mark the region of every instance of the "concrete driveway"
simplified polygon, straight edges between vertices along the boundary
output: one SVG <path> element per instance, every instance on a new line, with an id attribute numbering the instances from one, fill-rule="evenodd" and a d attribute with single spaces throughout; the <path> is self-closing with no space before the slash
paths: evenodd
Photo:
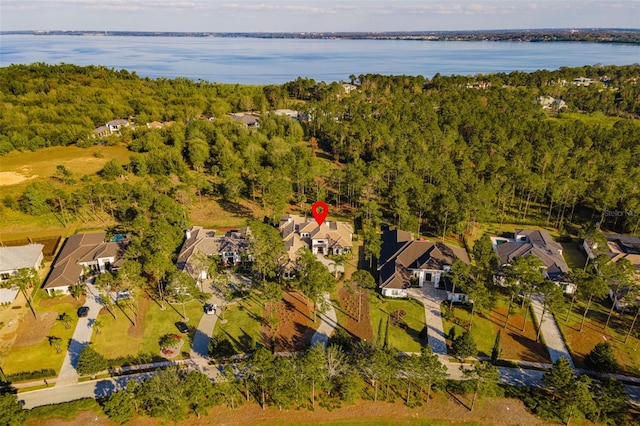
<path id="1" fill-rule="evenodd" d="M 55 386 L 59 387 L 77 383 L 78 379 L 77 367 L 78 357 L 83 348 L 91 341 L 93 330 L 93 325 L 103 305 L 99 301 L 98 292 L 92 282 L 85 282 L 87 292 L 85 306 L 89 307 L 88 317 L 79 317 L 74 333 L 70 342 Z"/>
<path id="2" fill-rule="evenodd" d="M 408 289 L 408 296 L 422 302 L 424 306 L 427 329 L 428 342 L 435 354 L 446 355 L 447 351 L 446 341 L 440 306 L 442 302 L 446 299 L 446 292 L 435 288 L 431 285 L 426 285 L 422 288 L 412 288 Z"/>

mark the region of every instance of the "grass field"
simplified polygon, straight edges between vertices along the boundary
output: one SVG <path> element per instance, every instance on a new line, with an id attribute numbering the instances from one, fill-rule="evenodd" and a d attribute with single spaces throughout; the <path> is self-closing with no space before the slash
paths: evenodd
<path id="1" fill-rule="evenodd" d="M 493 324 L 489 321 L 476 313 L 473 319 L 473 325 L 471 329 L 471 335 L 477 347 L 479 356 L 490 356 L 493 345 L 496 335 Z M 470 310 L 466 306 L 458 305 L 454 305 L 453 310 L 453 316 L 461 322 L 457 324 L 452 321 L 445 319 L 445 312 L 448 308 L 448 303 L 441 304 L 441 311 L 443 314 L 444 329 L 445 335 L 449 334 L 452 327 L 455 327 L 455 335 L 459 336 L 464 333 L 468 329 L 459 324 L 468 324 L 470 317 Z"/>
<path id="2" fill-rule="evenodd" d="M 229 306 L 224 314 L 225 323 L 217 321 L 213 334 L 214 337 L 225 338 L 230 341 L 236 353 L 245 353 L 250 351 L 254 348 L 256 343 L 262 342 L 261 327 L 263 311 L 262 301 L 254 297 L 249 297 L 240 300 L 236 303 Z"/>
<path id="3" fill-rule="evenodd" d="M 54 348 L 50 345 L 48 339 L 45 337 L 42 342 L 28 346 L 18 346 L 14 345 L 7 354 L 2 363 L 2 367 L 5 374 L 9 375 L 21 372 L 35 371 L 43 369 L 53 369 L 58 373 L 64 359 L 67 345 L 73 335 L 77 321 L 76 306 L 70 303 L 61 302 L 45 308 L 38 307 L 37 311 L 40 316 L 43 316 L 45 312 L 53 312 L 56 317 L 66 312 L 72 318 L 71 327 L 67 330 L 60 321 L 55 321 L 46 336 L 56 336 L 62 339 L 62 351 L 58 354 Z M 30 311 L 25 315 L 31 315 Z"/>
<path id="4" fill-rule="evenodd" d="M 564 242 L 560 243 L 563 248 L 563 256 L 567 264 L 571 269 L 576 268 L 583 269 L 586 261 L 586 254 L 578 249 L 579 240 L 575 239 L 571 242 Z"/>
<path id="5" fill-rule="evenodd" d="M 178 333 L 174 323 L 182 320 L 182 304 L 176 304 L 173 308 L 166 302 L 164 311 L 155 303 L 147 300 L 140 302 L 141 311 L 144 310 L 139 319 L 140 323 L 137 327 L 132 327 L 132 322 L 127 316 L 131 317 L 131 311 L 127 308 L 123 310 L 116 309 L 116 320 L 104 308 L 98 318 L 102 324 L 100 335 L 94 332 L 92 339 L 95 349 L 109 359 L 131 356 L 142 354 L 160 355 L 159 338 L 168 333 Z M 195 299 L 185 304 L 188 319 L 187 324 L 192 328 L 196 328 L 203 313 L 202 304 Z M 188 340 L 181 350 L 188 352 L 189 348 Z M 121 343 L 127 341 L 126 345 Z M 146 302 L 147 306 L 143 307 Z"/>
<path id="6" fill-rule="evenodd" d="M 423 342 L 420 335 L 425 326 L 425 314 L 424 307 L 419 301 L 412 299 L 407 300 L 389 299 L 384 299 L 376 295 L 369 298 L 370 308 L 371 323 L 374 333 L 378 340 L 384 341 L 387 330 L 387 323 L 389 319 L 388 334 L 388 345 L 400 351 L 409 352 L 420 352 Z M 402 317 L 402 321 L 408 326 L 407 330 L 391 324 L 390 317 L 395 311 L 404 311 L 405 315 Z"/>
<path id="7" fill-rule="evenodd" d="M 76 146 L 60 147 L 60 146 L 41 149 L 35 152 L 28 151 L 24 152 L 14 151 L 3 156 L 1 172 L 16 177 L 22 177 L 26 179 L 12 184 L 8 181 L 0 185 L 0 199 L 10 196 L 15 199 L 19 197 L 30 182 L 47 182 L 54 186 L 70 190 L 80 189 L 83 184 L 80 180 L 85 175 L 91 176 L 103 168 L 104 164 L 111 159 L 116 159 L 123 163 L 127 163 L 130 153 L 125 146 L 103 146 L 87 148 L 80 148 Z M 36 216 L 27 215 L 15 210 L 2 206 L 2 223 L 0 227 L 0 232 L 3 240 L 19 239 L 25 236 L 34 236 L 69 235 L 82 227 L 104 227 L 113 223 L 105 223 L 98 218 L 82 217 L 66 226 L 52 213 Z M 77 182 L 75 185 L 65 185 L 51 178 L 55 174 L 57 165 L 62 165 L 72 172 Z"/>

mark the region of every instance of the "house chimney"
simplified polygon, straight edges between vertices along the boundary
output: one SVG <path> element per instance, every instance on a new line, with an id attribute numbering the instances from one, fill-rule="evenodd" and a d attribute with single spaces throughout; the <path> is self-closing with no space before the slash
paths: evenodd
<path id="1" fill-rule="evenodd" d="M 190 239 L 191 235 L 190 229 L 187 229 L 185 232 L 185 236 L 187 240 Z"/>

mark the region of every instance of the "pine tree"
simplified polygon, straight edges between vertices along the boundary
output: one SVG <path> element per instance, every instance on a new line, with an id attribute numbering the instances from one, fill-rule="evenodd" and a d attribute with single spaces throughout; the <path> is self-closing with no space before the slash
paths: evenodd
<path id="1" fill-rule="evenodd" d="M 461 359 L 477 355 L 477 347 L 470 333 L 471 332 L 466 331 L 461 335 L 454 340 L 452 344 L 452 348 L 454 355 Z"/>
<path id="2" fill-rule="evenodd" d="M 501 337 L 501 330 L 499 330 L 496 336 L 496 338 L 494 342 L 494 345 L 492 350 L 491 357 L 492 362 L 495 362 L 499 359 L 501 351 L 500 345 Z"/>
<path id="3" fill-rule="evenodd" d="M 104 356 L 94 350 L 92 346 L 89 344 L 82 349 L 79 355 L 77 369 L 78 373 L 82 375 L 90 375 L 92 376 L 101 371 L 105 370 L 108 366 L 108 362 Z"/>

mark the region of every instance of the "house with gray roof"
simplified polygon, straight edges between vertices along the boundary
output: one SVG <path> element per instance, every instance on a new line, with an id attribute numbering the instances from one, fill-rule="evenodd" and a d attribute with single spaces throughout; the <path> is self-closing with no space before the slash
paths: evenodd
<path id="1" fill-rule="evenodd" d="M 604 236 L 607 241 L 606 255 L 610 257 L 613 262 L 617 262 L 622 259 L 626 259 L 632 264 L 635 269 L 635 273 L 634 280 L 640 285 L 640 237 L 630 235 L 609 233 L 605 233 Z M 619 288 L 612 286 L 609 292 L 609 296 L 618 311 L 622 311 L 630 304 L 640 304 L 640 293 L 633 300 L 629 301 L 629 294 L 634 294 L 629 286 L 623 286 Z M 590 259 L 595 259 L 597 256 L 596 249 L 598 248 L 595 242 L 585 239 L 582 246 Z"/>
<path id="2" fill-rule="evenodd" d="M 0 247 L 0 283 L 9 280 L 12 276 L 16 276 L 19 270 L 32 268 L 37 270 L 41 267 L 43 259 L 43 251 L 44 245 L 40 244 L 30 244 L 21 246 Z M 11 303 L 15 298 L 18 292 L 18 287 L 0 288 L 0 304 Z"/>
<path id="3" fill-rule="evenodd" d="M 56 292 L 68 294 L 70 287 L 82 281 L 86 275 L 103 273 L 117 270 L 124 262 L 123 253 L 130 240 L 122 239 L 118 242 L 106 241 L 106 232 L 77 234 L 68 238 L 53 264 L 52 269 L 43 287 L 51 296 Z"/>
<path id="4" fill-rule="evenodd" d="M 247 260 L 251 260 L 249 253 L 249 243 L 247 237 L 250 233 L 249 228 L 228 232 L 224 235 L 216 235 L 216 231 L 212 229 L 207 229 L 200 226 L 191 226 L 185 233 L 185 239 L 179 253 L 177 261 L 177 267 L 186 272 L 194 278 L 203 280 L 208 278 L 207 266 L 203 260 L 210 257 L 218 256 L 222 265 L 234 265 L 242 261 L 244 255 Z"/>
<path id="5" fill-rule="evenodd" d="M 560 286 L 565 293 L 569 294 L 573 294 L 576 289 L 575 285 L 565 281 L 565 276 L 570 270 L 562 255 L 563 249 L 561 245 L 555 241 L 546 230 L 516 230 L 513 239 L 495 239 L 495 250 L 502 262 L 503 266 L 510 264 L 516 257 L 527 257 L 533 255 L 540 259 L 544 266 L 543 275 Z"/>
<path id="6" fill-rule="evenodd" d="M 43 251 L 44 245 L 40 244 L 28 244 L 28 245 L 8 247 L 0 247 L 0 281 L 6 281 L 12 276 L 16 276 L 20 269 L 29 269 L 27 268 L 39 269 L 43 260 Z"/>
<path id="7" fill-rule="evenodd" d="M 459 259 L 468 264 L 471 262 L 465 249 L 448 245 L 443 243 L 427 241 L 423 239 L 414 240 L 411 233 L 400 230 L 387 231 L 383 232 L 381 251 L 377 269 L 379 274 L 378 285 L 383 296 L 390 297 L 407 297 L 409 288 L 413 285 L 420 287 L 431 285 L 437 288 L 446 288 L 444 278 L 446 273 L 449 272 L 454 260 Z M 458 301 L 463 301 L 459 291 L 457 296 L 453 296 Z"/>

